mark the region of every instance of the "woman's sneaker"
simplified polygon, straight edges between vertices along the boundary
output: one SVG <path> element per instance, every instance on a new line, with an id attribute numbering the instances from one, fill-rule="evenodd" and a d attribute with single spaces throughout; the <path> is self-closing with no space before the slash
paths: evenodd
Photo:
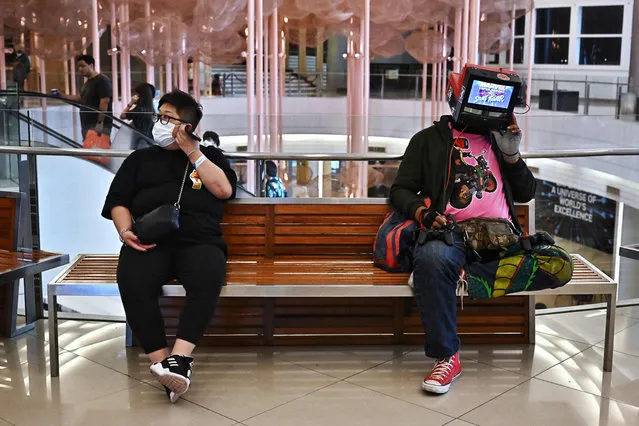
<path id="1" fill-rule="evenodd" d="M 459 351 L 451 357 L 440 360 L 437 361 L 432 371 L 424 380 L 422 384 L 423 391 L 439 394 L 443 394 L 449 391 L 451 383 L 459 377 L 462 371 L 459 356 Z"/>
<path id="2" fill-rule="evenodd" d="M 167 395 L 172 402 L 174 402 L 189 389 L 191 372 L 192 370 L 193 358 L 177 355 L 171 355 L 160 362 L 152 364 L 150 369 L 152 373 L 167 390 Z"/>

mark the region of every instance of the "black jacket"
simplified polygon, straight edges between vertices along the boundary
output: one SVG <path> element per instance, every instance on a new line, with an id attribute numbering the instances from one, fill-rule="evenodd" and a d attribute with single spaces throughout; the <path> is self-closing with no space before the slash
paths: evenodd
<path id="1" fill-rule="evenodd" d="M 390 201 L 393 207 L 409 218 L 413 218 L 417 209 L 422 206 L 443 213 L 451 197 L 454 185 L 454 173 L 451 173 L 452 163 L 453 134 L 449 125 L 452 121 L 452 116 L 444 116 L 432 126 L 421 131 L 413 136 L 407 148 L 399 168 L 397 177 L 391 188 L 390 195 Z M 506 163 L 493 138 L 491 137 L 493 148 L 497 157 L 504 184 L 504 190 L 511 216 L 516 227 L 522 229 L 517 221 L 514 202 L 526 203 L 535 197 L 536 182 L 531 172 L 524 161 L 520 159 L 515 164 Z"/>

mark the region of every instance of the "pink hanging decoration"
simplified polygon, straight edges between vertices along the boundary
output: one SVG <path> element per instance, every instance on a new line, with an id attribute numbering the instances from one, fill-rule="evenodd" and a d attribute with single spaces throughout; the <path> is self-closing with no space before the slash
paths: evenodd
<path id="1" fill-rule="evenodd" d="M 427 0 L 413 0 L 413 9 L 410 17 L 421 24 L 435 24 L 444 21 L 446 17 L 453 15 L 453 8 L 450 4 L 439 1 Z"/>
<path id="2" fill-rule="evenodd" d="M 404 43 L 406 51 L 417 60 L 422 63 L 439 63 L 445 60 L 450 49 L 449 40 L 444 38 L 443 34 L 433 30 L 417 30 L 405 39 Z"/>
<path id="3" fill-rule="evenodd" d="M 158 65 L 182 56 L 191 56 L 195 50 L 187 43 L 188 35 L 188 29 L 186 25 L 178 21 L 173 17 L 152 16 L 148 18 L 138 18 L 121 26 L 121 42 L 128 43 L 131 54 L 137 56 L 147 64 Z"/>
<path id="4" fill-rule="evenodd" d="M 493 1 L 481 3 L 481 11 L 483 15 L 484 21 L 500 23 L 511 23 L 513 7 L 515 10 L 515 19 L 523 16 L 535 6 L 533 0 L 493 0 Z"/>
<path id="5" fill-rule="evenodd" d="M 336 10 L 343 1 L 344 0 L 295 0 L 296 7 L 301 11 L 305 11 L 311 13 L 321 16 L 325 13 L 329 13 L 334 10 Z"/>
<path id="6" fill-rule="evenodd" d="M 480 53 L 494 54 L 509 50 L 512 44 L 512 33 L 509 24 L 503 24 L 491 22 L 482 22 L 480 25 L 479 50 Z"/>
<path id="7" fill-rule="evenodd" d="M 405 52 L 404 41 L 400 33 L 396 38 L 393 38 L 378 46 L 371 46 L 371 54 L 374 56 L 387 58 L 399 55 Z"/>
<path id="8" fill-rule="evenodd" d="M 239 15 L 245 10 L 247 4 L 247 0 L 198 0 L 197 4 L 194 11 L 193 24 L 194 28 L 203 33 L 210 33 L 223 31 L 230 27 L 236 20 Z"/>
<path id="9" fill-rule="evenodd" d="M 228 32 L 214 33 L 204 39 L 197 50 L 202 62 L 209 65 L 216 65 L 233 64 L 241 61 L 241 53 L 246 50 L 246 39 L 234 31 L 226 31 Z"/>
<path id="10" fill-rule="evenodd" d="M 371 0 L 371 21 L 377 23 L 396 23 L 401 22 L 409 16 L 413 9 L 413 0 Z M 361 18 L 364 16 L 364 0 L 346 0 L 349 9 L 353 11 L 355 15 Z"/>
<path id="11" fill-rule="evenodd" d="M 285 0 L 279 10 L 279 15 L 284 17 L 290 20 L 297 20 L 302 19 L 310 15 L 310 12 L 300 9 L 297 4 L 296 0 Z"/>

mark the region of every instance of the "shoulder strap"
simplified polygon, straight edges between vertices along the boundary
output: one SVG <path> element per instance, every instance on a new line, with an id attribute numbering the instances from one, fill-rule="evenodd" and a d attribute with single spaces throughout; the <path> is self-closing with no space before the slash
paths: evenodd
<path id="1" fill-rule="evenodd" d="M 190 162 L 187 158 L 187 162 L 183 178 L 180 189 L 179 195 L 177 201 L 175 205 L 179 210 L 180 208 L 180 203 L 183 191 L 184 186 L 188 172 Z"/>

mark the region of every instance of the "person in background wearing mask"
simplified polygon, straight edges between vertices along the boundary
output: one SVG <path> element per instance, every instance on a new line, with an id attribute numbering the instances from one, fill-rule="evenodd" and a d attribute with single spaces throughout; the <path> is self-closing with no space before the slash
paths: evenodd
<path id="1" fill-rule="evenodd" d="M 16 58 L 15 62 L 13 66 L 12 75 L 13 80 L 17 85 L 19 91 L 24 91 L 25 81 L 31 69 L 31 64 L 28 56 L 24 54 L 24 47 L 18 44 L 15 48 L 16 54 Z"/>
<path id="2" fill-rule="evenodd" d="M 214 146 L 218 148 L 220 147 L 220 141 L 219 136 L 216 132 L 210 131 L 206 131 L 208 132 L 205 132 L 202 138 L 203 140 L 200 145 L 207 146 Z"/>
<path id="3" fill-rule="evenodd" d="M 153 130 L 155 146 L 135 151 L 126 158 L 113 179 L 102 212 L 103 217 L 112 220 L 123 244 L 118 261 L 117 281 L 128 323 L 152 363 L 151 372 L 165 388 L 169 401 L 174 402 L 190 387 L 193 358 L 191 354 L 210 323 L 221 289 L 225 281 L 227 252 L 220 225 L 222 219 L 224 202 L 235 197 L 237 177 L 222 152 L 212 147 L 201 147 L 199 141 L 190 136 L 190 130 L 196 127 L 202 118 L 201 106 L 189 94 L 176 90 L 164 95 L 160 100 Z M 182 188 L 179 230 L 159 241 L 140 241 L 135 231 L 135 220 L 163 205 L 175 203 Z M 175 277 L 186 290 L 186 300 L 181 314 L 175 343 L 171 351 L 168 347 L 163 320 L 158 301 L 161 287 Z"/>
<path id="4" fill-rule="evenodd" d="M 155 87 L 147 83 L 141 83 L 134 88 L 131 102 L 125 108 L 119 117 L 124 120 L 131 120 L 131 125 L 150 139 L 153 139 L 152 130 L 154 125 L 153 120 L 154 109 L 153 102 L 155 95 Z M 136 138 L 132 143 L 131 149 L 135 150 L 150 147 L 151 143 L 146 138 Z"/>

